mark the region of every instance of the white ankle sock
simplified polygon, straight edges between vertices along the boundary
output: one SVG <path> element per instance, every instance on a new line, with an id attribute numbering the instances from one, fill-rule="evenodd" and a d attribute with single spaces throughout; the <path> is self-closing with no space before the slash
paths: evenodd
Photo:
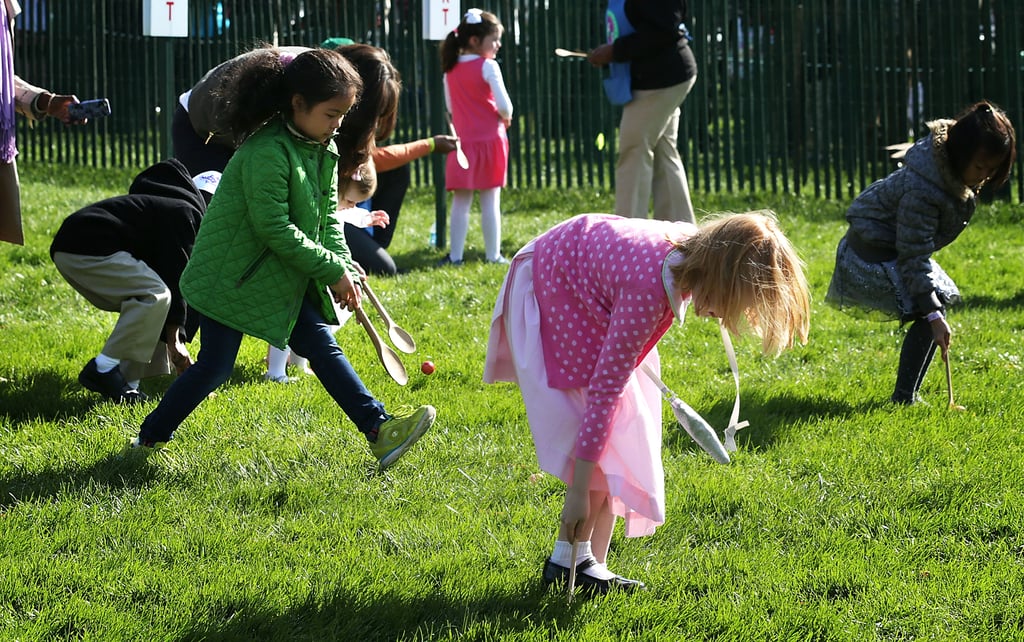
<path id="1" fill-rule="evenodd" d="M 120 364 L 120 359 L 116 359 L 108 356 L 102 353 L 100 353 L 95 359 L 98 372 L 103 373 L 109 372 Z"/>
<path id="2" fill-rule="evenodd" d="M 281 350 L 275 347 L 271 346 L 268 352 L 268 375 L 272 378 L 282 378 L 286 376 L 286 367 L 291 350 Z"/>
<path id="3" fill-rule="evenodd" d="M 557 540 L 551 558 L 552 562 L 566 567 L 570 566 L 570 561 L 572 553 L 572 544 L 567 541 L 561 540 Z M 577 551 L 575 563 L 578 565 L 590 557 L 592 557 L 591 541 L 581 541 L 577 543 Z"/>
<path id="4" fill-rule="evenodd" d="M 571 545 L 568 541 L 562 540 L 557 540 L 555 544 L 554 550 L 550 558 L 552 562 L 566 568 L 570 566 L 571 550 Z"/>
<path id="5" fill-rule="evenodd" d="M 590 541 L 580 541 L 577 548 L 576 566 L 588 559 L 592 559 L 595 563 L 581 572 L 595 579 L 607 580 L 613 578 L 617 574 L 610 572 L 605 564 L 596 563 L 596 559 L 593 555 Z M 570 564 L 572 546 L 568 541 L 557 540 L 551 558 L 552 563 L 568 568 Z"/>

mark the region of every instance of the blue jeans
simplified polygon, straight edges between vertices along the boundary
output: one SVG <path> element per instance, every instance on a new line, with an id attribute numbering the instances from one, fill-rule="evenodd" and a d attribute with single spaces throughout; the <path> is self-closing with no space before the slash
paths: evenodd
<path id="1" fill-rule="evenodd" d="M 167 441 L 185 418 L 213 391 L 226 381 L 231 375 L 241 342 L 243 333 L 204 316 L 200 322 L 202 346 L 194 364 L 178 377 L 169 388 L 157 407 L 144 420 L 139 433 L 140 440 L 158 442 Z M 307 298 L 303 301 L 296 324 L 290 337 L 289 345 L 295 354 L 307 358 L 310 366 L 325 389 L 361 432 L 368 433 L 388 418 L 383 405 L 366 388 L 337 344 L 329 326 L 315 304 Z"/>

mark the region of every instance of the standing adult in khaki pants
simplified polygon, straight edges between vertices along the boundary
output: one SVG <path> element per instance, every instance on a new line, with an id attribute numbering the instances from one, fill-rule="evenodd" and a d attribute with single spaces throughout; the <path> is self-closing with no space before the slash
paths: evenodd
<path id="1" fill-rule="evenodd" d="M 49 116 L 60 118 L 65 123 L 74 122 L 68 111 L 68 106 L 79 101 L 74 95 L 56 95 L 26 82 L 14 74 L 13 41 L 14 18 L 22 11 L 17 0 L 0 0 L 0 240 L 21 245 L 24 241 L 21 220 L 19 180 L 15 160 L 17 153 L 15 142 L 15 113 L 20 113 L 34 122 Z"/>
<path id="2" fill-rule="evenodd" d="M 654 219 L 695 222 L 686 173 L 677 149 L 680 107 L 696 81 L 697 65 L 691 49 L 685 22 L 688 18 L 686 0 L 610 0 L 606 14 L 608 41 L 589 52 L 588 59 L 593 66 L 610 67 L 610 77 L 605 80 L 606 93 L 613 104 L 623 105 L 619 136 L 619 155 L 616 171 L 616 215 L 646 219 L 652 195 Z"/>

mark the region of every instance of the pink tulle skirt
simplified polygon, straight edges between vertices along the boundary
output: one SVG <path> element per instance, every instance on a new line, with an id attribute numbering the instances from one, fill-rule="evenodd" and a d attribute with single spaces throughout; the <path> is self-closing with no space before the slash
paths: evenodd
<path id="1" fill-rule="evenodd" d="M 525 405 L 540 468 L 569 484 L 572 480 L 576 439 L 586 408 L 587 388 L 557 389 L 548 387 L 540 329 L 540 312 L 532 285 L 532 241 L 516 255 L 499 293 L 492 319 L 484 373 L 485 382 L 510 381 L 519 386 Z M 617 406 L 608 443 L 595 469 L 590 488 L 609 493 L 612 513 L 624 518 L 626 537 L 649 535 L 665 520 L 664 475 L 661 457 L 662 418 L 660 392 L 650 380 L 636 371 L 631 377 Z M 661 370 L 658 354 L 654 348 L 644 361 L 657 372 Z"/>

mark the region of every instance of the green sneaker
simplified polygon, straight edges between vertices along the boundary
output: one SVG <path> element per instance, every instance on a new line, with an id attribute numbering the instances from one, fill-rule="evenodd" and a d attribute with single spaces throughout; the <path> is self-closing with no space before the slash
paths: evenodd
<path id="1" fill-rule="evenodd" d="M 380 425 L 376 442 L 370 443 L 370 449 L 379 462 L 380 469 L 383 470 L 396 462 L 427 430 L 432 424 L 436 415 L 436 409 L 428 404 L 413 410 L 402 410 Z"/>

